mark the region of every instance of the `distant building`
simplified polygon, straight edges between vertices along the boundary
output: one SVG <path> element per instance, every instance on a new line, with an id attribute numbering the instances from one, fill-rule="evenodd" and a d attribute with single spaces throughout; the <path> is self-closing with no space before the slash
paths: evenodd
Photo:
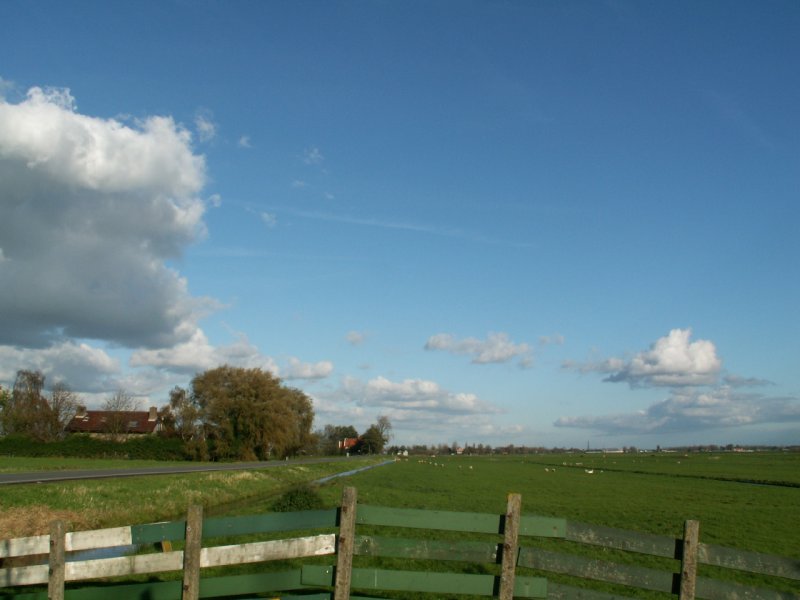
<path id="1" fill-rule="evenodd" d="M 152 407 L 147 411 L 117 411 L 87 410 L 81 407 L 65 429 L 70 433 L 86 433 L 96 436 L 105 436 L 111 434 L 129 436 L 154 434 L 162 430 L 163 425 L 157 413 L 157 407 Z"/>
<path id="2" fill-rule="evenodd" d="M 345 438 L 338 442 L 338 446 L 339 450 L 347 451 L 356 446 L 359 441 L 359 437 L 353 437 L 351 438 Z"/>

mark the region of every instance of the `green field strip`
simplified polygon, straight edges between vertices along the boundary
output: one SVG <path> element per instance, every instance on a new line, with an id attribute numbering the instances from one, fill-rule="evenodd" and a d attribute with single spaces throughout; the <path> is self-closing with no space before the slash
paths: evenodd
<path id="1" fill-rule="evenodd" d="M 566 536 L 567 522 L 565 518 L 556 518 L 528 515 L 522 515 L 520 521 L 520 527 L 519 534 L 525 536 L 563 538 Z"/>
<path id="2" fill-rule="evenodd" d="M 168 541 L 181 540 L 185 538 L 185 520 L 166 522 L 136 525 L 131 525 L 131 543 L 135 545 L 156 543 L 164 541 Z"/>
<path id="3" fill-rule="evenodd" d="M 607 561 L 593 559 L 572 555 L 557 553 L 531 548 L 521 548 L 517 564 L 520 566 L 588 579 L 610 583 L 620 584 L 650 590 L 671 593 L 676 591 L 676 585 L 677 575 L 669 572 L 643 567 L 624 565 Z"/>
<path id="4" fill-rule="evenodd" d="M 681 545 L 679 540 L 669 537 L 581 523 L 567 520 L 565 540 L 612 548 L 639 553 L 670 558 L 680 558 Z"/>
<path id="5" fill-rule="evenodd" d="M 502 532 L 502 516 L 483 513 L 477 513 L 431 510 L 382 507 L 358 504 L 356 522 L 360 525 L 372 525 L 398 527 L 498 534 Z"/>
<path id="6" fill-rule="evenodd" d="M 796 580 L 800 580 L 800 560 L 777 556 L 700 543 L 698 550 L 698 559 L 700 563 L 766 575 L 782 577 Z"/>
<path id="7" fill-rule="evenodd" d="M 208 518 L 203 520 L 203 539 L 207 538 L 269 532 L 276 532 L 331 527 L 335 527 L 337 523 L 337 509 L 277 513 L 271 513 L 233 517 Z"/>
<path id="8" fill-rule="evenodd" d="M 354 543 L 354 554 L 368 556 L 379 557 L 405 558 L 423 560 L 441 560 L 498 563 L 500 554 L 500 544 L 488 542 L 454 542 L 434 540 L 395 538 L 376 536 L 356 536 Z"/>
<path id="9" fill-rule="evenodd" d="M 753 600 L 800 600 L 800 595 L 792 592 L 785 592 L 712 579 L 698 576 L 696 584 L 696 597 L 708 600 L 736 600 L 740 599 Z"/>

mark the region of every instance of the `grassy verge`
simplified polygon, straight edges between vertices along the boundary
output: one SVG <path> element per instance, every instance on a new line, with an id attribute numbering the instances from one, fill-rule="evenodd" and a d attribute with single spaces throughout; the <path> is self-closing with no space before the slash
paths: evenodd
<path id="1" fill-rule="evenodd" d="M 42 534 L 48 532 L 48 524 L 55 519 L 62 519 L 68 522 L 68 530 L 89 529 L 168 520 L 184 515 L 189 504 L 200 504 L 212 512 L 228 505 L 238 505 L 245 500 L 260 513 L 268 509 L 265 502 L 289 487 L 381 460 L 372 458 L 350 458 L 332 462 L 309 464 L 294 464 L 262 470 L 232 471 L 34 484 L 5 486 L 0 497 L 0 539 Z"/>
<path id="2" fill-rule="evenodd" d="M 188 464 L 205 464 L 203 463 L 187 463 L 187 461 L 130 460 L 124 459 L 95 459 L 60 457 L 32 457 L 0 456 L 0 473 L 36 471 L 50 471 L 121 468 L 173 466 L 174 465 L 184 466 Z"/>

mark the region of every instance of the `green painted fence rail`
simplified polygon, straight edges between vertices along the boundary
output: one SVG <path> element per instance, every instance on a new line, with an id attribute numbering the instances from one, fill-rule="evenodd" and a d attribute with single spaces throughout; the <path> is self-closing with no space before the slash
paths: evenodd
<path id="1" fill-rule="evenodd" d="M 395 508 L 357 504 L 356 489 L 346 488 L 339 509 L 204 519 L 200 507 L 191 507 L 186 520 L 68 533 L 62 521 L 53 522 L 50 535 L 0 540 L 0 600 L 191 600 L 203 598 L 278 598 L 282 600 L 373 600 L 390 597 L 438 598 L 448 596 L 590 600 L 618 600 L 641 597 L 646 589 L 665 598 L 723 600 L 800 600 L 800 560 L 732 549 L 700 542 L 698 522 L 687 521 L 680 539 L 580 523 L 557 518 L 521 515 L 521 496 L 510 493 L 505 515 Z M 133 547 L 152 549 L 154 544 L 163 551 L 102 558 L 81 558 L 79 553 L 102 548 Z M 289 561 L 255 568 L 260 572 L 210 576 L 210 568 Z M 753 574 L 758 580 L 758 587 L 715 575 L 723 569 Z M 653 568 L 652 558 L 637 565 L 637 555 L 658 557 L 655 564 L 671 566 Z M 136 577 L 149 576 L 150 582 L 130 582 Z M 283 532 L 295 532 L 296 537 L 282 537 Z M 276 572 L 284 563 L 294 567 Z M 172 551 L 172 542 L 184 549 Z"/>

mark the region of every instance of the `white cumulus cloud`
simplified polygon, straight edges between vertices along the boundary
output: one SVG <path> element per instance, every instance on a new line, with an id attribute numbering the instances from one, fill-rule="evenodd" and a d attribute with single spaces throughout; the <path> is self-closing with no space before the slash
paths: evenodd
<path id="1" fill-rule="evenodd" d="M 648 350 L 640 352 L 628 359 L 618 358 L 610 358 L 603 361 L 590 363 L 564 363 L 566 368 L 576 369 L 582 372 L 596 372 L 609 374 L 604 381 L 611 382 L 627 382 L 631 387 L 644 386 L 689 386 L 712 385 L 717 383 L 722 366 L 721 360 L 717 355 L 714 343 L 707 340 L 691 341 L 692 329 L 672 329 L 668 335 L 658 339 Z"/>
<path id="2" fill-rule="evenodd" d="M 0 233 L 4 260 L 0 264 L 0 344 L 45 348 L 69 338 L 101 340 L 127 347 L 162 347 L 187 341 L 196 333 L 198 314 L 216 308 L 215 302 L 190 296 L 186 280 L 164 262 L 179 255 L 185 246 L 204 233 L 203 217 L 205 204 L 199 196 L 206 179 L 204 158 L 192 151 L 191 134 L 168 117 L 154 116 L 129 124 L 79 113 L 69 90 L 33 88 L 16 105 L 0 98 Z"/>

